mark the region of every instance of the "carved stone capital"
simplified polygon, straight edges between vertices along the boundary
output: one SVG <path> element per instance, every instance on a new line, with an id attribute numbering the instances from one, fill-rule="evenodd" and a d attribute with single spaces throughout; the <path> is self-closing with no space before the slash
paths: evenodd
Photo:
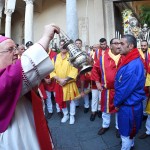
<path id="1" fill-rule="evenodd" d="M 24 0 L 26 2 L 26 6 L 28 4 L 33 4 L 34 0 Z"/>
<path id="2" fill-rule="evenodd" d="M 6 8 L 5 13 L 7 16 L 11 16 L 14 11 L 14 9 L 7 9 Z"/>

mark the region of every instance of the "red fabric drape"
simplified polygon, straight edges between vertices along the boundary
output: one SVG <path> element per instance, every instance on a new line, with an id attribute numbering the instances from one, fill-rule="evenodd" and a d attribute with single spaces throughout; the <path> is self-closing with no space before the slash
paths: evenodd
<path id="1" fill-rule="evenodd" d="M 43 110 L 42 103 L 41 99 L 37 96 L 33 90 L 31 92 L 32 102 L 33 112 L 34 118 L 36 129 L 37 135 L 39 142 L 41 150 L 52 150 L 52 144 L 51 142 L 49 129 L 45 118 Z"/>
<path id="2" fill-rule="evenodd" d="M 57 104 L 58 102 L 60 109 L 65 108 L 66 108 L 66 103 L 67 102 L 63 101 L 63 90 L 62 86 L 60 86 L 57 82 L 55 85 L 55 100 Z"/>

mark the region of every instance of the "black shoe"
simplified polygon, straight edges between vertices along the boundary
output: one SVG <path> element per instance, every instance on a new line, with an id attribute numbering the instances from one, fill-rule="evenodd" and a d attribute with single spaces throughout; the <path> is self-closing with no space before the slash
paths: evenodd
<path id="1" fill-rule="evenodd" d="M 108 128 L 102 128 L 98 131 L 98 135 L 102 135 L 103 134 L 107 131 L 109 130 L 109 126 Z"/>
<path id="2" fill-rule="evenodd" d="M 116 131 L 116 137 L 119 138 L 120 138 L 120 134 L 118 128 Z"/>
<path id="3" fill-rule="evenodd" d="M 150 136 L 150 135 L 147 134 L 145 133 L 141 135 L 140 134 L 139 139 L 144 139 L 148 137 L 149 136 Z"/>
<path id="4" fill-rule="evenodd" d="M 97 111 L 97 114 L 99 118 L 102 118 L 102 112 L 101 111 Z"/>
<path id="5" fill-rule="evenodd" d="M 88 113 L 89 109 L 90 108 L 84 108 L 84 113 Z"/>
<path id="6" fill-rule="evenodd" d="M 52 117 L 53 113 L 48 113 L 46 117 L 48 119 L 50 119 Z"/>
<path id="7" fill-rule="evenodd" d="M 130 150 L 134 150 L 134 146 L 131 146 Z"/>
<path id="8" fill-rule="evenodd" d="M 143 121 L 147 120 L 147 117 L 149 116 L 143 115 L 143 120 L 142 118 Z"/>
<path id="9" fill-rule="evenodd" d="M 94 121 L 96 116 L 96 113 L 92 114 L 91 113 L 90 120 L 90 121 Z"/>
<path id="10" fill-rule="evenodd" d="M 59 118 L 62 118 L 63 117 L 63 113 L 61 112 L 57 112 L 57 116 L 58 114 Z"/>

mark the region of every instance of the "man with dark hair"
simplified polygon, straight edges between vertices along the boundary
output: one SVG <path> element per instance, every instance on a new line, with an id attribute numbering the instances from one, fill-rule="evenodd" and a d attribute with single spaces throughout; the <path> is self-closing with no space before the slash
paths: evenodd
<path id="1" fill-rule="evenodd" d="M 95 90 L 94 86 L 95 88 L 95 80 L 94 82 L 91 78 L 92 95 L 91 108 L 92 113 L 90 117 L 90 120 L 93 121 L 95 120 L 96 114 L 97 114 L 100 119 L 102 115 L 102 112 L 99 110 L 101 109 L 100 102 L 101 98 L 100 100 L 101 91 L 100 91 L 96 88 Z M 95 64 L 98 60 L 99 62 L 99 59 L 105 52 L 109 50 L 108 45 L 107 47 L 107 42 L 105 38 L 102 38 L 99 40 L 100 44 L 100 48 L 95 50 L 94 61 Z"/>
<path id="2" fill-rule="evenodd" d="M 101 38 L 99 41 L 100 43 L 100 47 L 102 50 L 103 51 L 104 51 L 108 48 L 106 39 L 105 38 Z"/>
<path id="3" fill-rule="evenodd" d="M 55 91 L 54 93 L 55 85 L 55 80 L 51 79 L 50 80 L 50 75 L 49 75 L 45 78 L 44 79 L 44 86 L 46 93 L 47 97 L 45 103 L 46 101 L 46 105 L 47 107 L 48 113 L 46 117 L 48 118 L 46 119 L 50 119 L 52 117 L 53 113 L 53 102 L 52 104 L 53 96 L 55 101 Z M 56 58 L 57 53 L 51 50 L 53 49 L 49 48 L 48 51 L 49 56 L 51 60 L 54 58 Z M 62 117 L 61 116 L 61 113 L 58 103 L 56 103 L 56 109 L 58 116 Z"/>
<path id="4" fill-rule="evenodd" d="M 130 35 L 124 35 L 122 39 L 120 41 L 121 46 L 120 49 L 120 54 L 125 56 L 117 72 L 115 82 L 115 89 L 114 104 L 118 113 L 118 124 L 120 135 L 121 133 L 122 146 L 121 150 L 130 150 L 134 145 L 134 138 L 135 136 L 138 132 L 141 126 L 143 113 L 143 107 L 142 102 L 146 97 L 144 90 L 145 81 L 144 66 L 141 60 L 139 52 L 137 48 L 137 44 L 136 39 L 134 36 Z"/>
<path id="5" fill-rule="evenodd" d="M 28 41 L 26 44 L 26 47 L 27 49 L 34 44 L 33 43 L 32 41 Z"/>
<path id="6" fill-rule="evenodd" d="M 79 95 L 78 89 L 76 83 L 76 78 L 78 74 L 78 70 L 70 64 L 68 60 L 69 56 L 68 50 L 63 48 L 65 41 L 63 40 L 61 40 L 60 45 L 60 53 L 55 56 L 52 60 L 53 63 L 55 68 L 53 72 L 50 74 L 50 78 L 56 80 L 55 89 L 55 99 L 63 113 L 63 117 L 61 120 L 62 123 L 66 123 L 70 116 L 70 118 L 69 124 L 74 124 L 75 122 L 75 114 L 76 108 L 74 98 Z M 70 101 L 70 115 L 69 114 L 66 101 Z"/>
<path id="7" fill-rule="evenodd" d="M 100 45 L 99 44 L 100 48 L 95 50 L 94 63 L 98 60 L 100 56 L 104 54 L 104 52 L 109 50 L 109 47 L 107 46 L 107 42 L 105 38 L 101 38 L 100 41 L 99 39 Z"/>
<path id="8" fill-rule="evenodd" d="M 107 42 L 105 38 L 101 38 L 99 41 L 100 43 Z"/>
<path id="9" fill-rule="evenodd" d="M 77 80 L 77 85 L 80 90 L 82 96 L 84 100 L 84 113 L 87 113 L 89 110 L 89 95 L 84 93 L 84 91 L 86 91 L 88 87 L 90 82 L 89 81 L 88 79 L 87 81 L 86 74 L 81 74 L 83 75 L 79 74 L 78 73 Z M 75 42 L 76 46 L 80 49 L 82 50 L 82 40 L 80 39 L 76 39 Z M 75 102 L 77 109 L 79 106 L 79 101 L 81 100 L 76 100 Z M 79 73 L 79 70 L 78 71 Z"/>
<path id="10" fill-rule="evenodd" d="M 150 116 L 149 112 L 147 115 L 146 111 L 146 107 L 149 100 L 150 102 L 149 98 L 150 90 L 150 48 L 148 48 L 148 42 L 146 40 L 142 40 L 144 41 L 141 41 L 141 52 L 140 50 L 141 58 L 142 56 L 144 62 L 147 75 L 146 76 L 145 90 L 147 94 L 147 96 L 146 100 L 143 101 L 143 120 L 146 120 L 146 132 L 140 135 L 139 137 L 140 139 L 144 139 L 148 137 L 149 135 L 150 137 Z"/>
<path id="11" fill-rule="evenodd" d="M 82 49 L 82 40 L 80 39 L 76 39 L 75 42 L 76 46 L 81 49 Z"/>
<path id="12" fill-rule="evenodd" d="M 144 41 L 141 41 L 141 50 L 144 52 L 148 50 L 148 42 L 146 40 L 142 40 Z"/>
<path id="13" fill-rule="evenodd" d="M 100 92 L 101 90 L 101 103 L 102 119 L 102 127 L 98 132 L 99 135 L 101 135 L 105 133 L 109 128 L 111 119 L 111 114 L 116 113 L 116 112 L 113 102 L 114 104 L 114 92 L 115 94 L 114 87 L 115 77 L 117 70 L 118 67 L 122 59 L 121 59 L 119 54 L 120 52 L 120 40 L 115 38 L 111 40 L 110 49 L 109 51 L 106 51 L 104 55 L 100 56 L 100 59 L 94 64 L 91 75 L 92 80 L 96 82 L 97 88 Z M 116 127 L 117 131 L 118 131 L 118 122 L 116 119 Z M 119 137 L 119 136 L 118 132 L 115 133 L 117 133 L 116 136 Z"/>

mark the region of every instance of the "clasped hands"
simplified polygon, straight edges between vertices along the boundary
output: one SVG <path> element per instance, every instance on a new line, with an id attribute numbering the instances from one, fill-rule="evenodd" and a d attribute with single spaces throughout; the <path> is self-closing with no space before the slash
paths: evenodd
<path id="1" fill-rule="evenodd" d="M 101 82 L 97 81 L 95 82 L 98 90 L 101 91 L 103 90 L 103 88 L 100 83 Z"/>
<path id="2" fill-rule="evenodd" d="M 67 79 L 66 78 L 62 79 L 64 78 L 58 78 L 57 80 L 59 84 L 59 85 L 63 86 L 67 84 Z"/>

